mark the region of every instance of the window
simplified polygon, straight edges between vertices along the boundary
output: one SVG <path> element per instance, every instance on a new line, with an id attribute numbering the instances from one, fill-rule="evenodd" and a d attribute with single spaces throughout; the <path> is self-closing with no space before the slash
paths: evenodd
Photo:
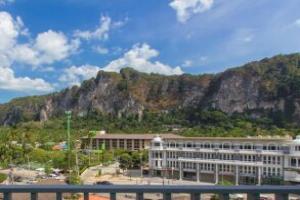
<path id="1" fill-rule="evenodd" d="M 124 148 L 124 140 L 122 139 L 120 139 L 119 144 L 119 148 Z"/>
<path id="2" fill-rule="evenodd" d="M 134 149 L 137 150 L 140 148 L 140 144 L 139 146 L 140 142 L 140 140 L 135 139 L 134 142 Z"/>
<path id="3" fill-rule="evenodd" d="M 272 164 L 276 164 L 276 157 L 274 157 L 276 156 L 272 157 Z"/>
<path id="4" fill-rule="evenodd" d="M 277 168 L 277 176 L 281 176 L 281 172 L 280 168 Z"/>
<path id="5" fill-rule="evenodd" d="M 245 149 L 249 150 L 252 149 L 252 145 L 250 144 L 246 144 L 245 147 Z"/>
<path id="6" fill-rule="evenodd" d="M 272 168 L 272 175 L 275 176 L 276 176 L 276 168 Z"/>
<path id="7" fill-rule="evenodd" d="M 263 156 L 263 163 L 266 164 L 267 162 L 267 157 L 265 156 Z"/>
<path id="8" fill-rule="evenodd" d="M 170 145 L 170 147 L 174 148 L 175 147 L 175 143 L 172 142 Z"/>
<path id="9" fill-rule="evenodd" d="M 226 143 L 224 144 L 223 145 L 223 149 L 230 149 L 230 144 Z"/>
<path id="10" fill-rule="evenodd" d="M 267 150 L 267 146 L 265 145 L 263 145 L 263 150 Z"/>
<path id="11" fill-rule="evenodd" d="M 210 144 L 209 143 L 205 143 L 204 148 L 210 148 Z"/>
<path id="12" fill-rule="evenodd" d="M 268 146 L 270 147 L 268 149 L 272 151 L 273 151 L 277 150 L 277 146 L 272 144 Z"/>
<path id="13" fill-rule="evenodd" d="M 271 156 L 268 156 L 268 164 L 271 164 Z"/>
<path id="14" fill-rule="evenodd" d="M 106 139 L 108 140 L 105 140 L 105 147 L 108 149 L 112 148 L 110 146 L 110 140 Z"/>
<path id="15" fill-rule="evenodd" d="M 113 148 L 117 148 L 117 141 L 118 140 L 114 139 L 112 141 L 112 146 Z"/>
<path id="16" fill-rule="evenodd" d="M 131 149 L 132 147 L 132 140 L 131 139 L 127 139 L 127 149 Z"/>
<path id="17" fill-rule="evenodd" d="M 155 143 L 154 144 L 155 147 L 159 147 L 160 145 L 161 144 L 157 142 Z"/>

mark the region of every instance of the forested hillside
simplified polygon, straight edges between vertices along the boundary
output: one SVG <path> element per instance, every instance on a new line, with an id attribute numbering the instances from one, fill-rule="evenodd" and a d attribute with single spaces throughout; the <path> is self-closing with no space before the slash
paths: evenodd
<path id="1" fill-rule="evenodd" d="M 295 135 L 299 127 L 300 115 L 300 54 L 292 54 L 290 55 L 281 55 L 249 63 L 237 68 L 233 68 L 221 73 L 215 74 L 169 76 L 141 73 L 129 68 L 124 69 L 119 73 L 113 73 L 100 71 L 95 78 L 84 81 L 80 87 L 75 86 L 53 94 L 15 99 L 8 103 L 0 105 L 0 122 L 3 126 L 0 132 L 11 131 L 30 133 L 41 140 L 58 139 L 64 131 L 65 123 L 64 111 L 69 110 L 73 111 L 73 128 L 77 135 L 83 134 L 92 129 L 104 129 L 110 132 L 160 132 L 169 131 L 173 125 L 179 126 L 182 134 L 191 135 L 209 135 L 214 136 L 229 135 L 234 136 L 288 134 Z"/>

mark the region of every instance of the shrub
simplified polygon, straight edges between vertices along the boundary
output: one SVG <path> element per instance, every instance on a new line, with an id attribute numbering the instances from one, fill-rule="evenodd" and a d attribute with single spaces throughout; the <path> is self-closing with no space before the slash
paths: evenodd
<path id="1" fill-rule="evenodd" d="M 7 178 L 7 175 L 2 173 L 0 173 L 0 183 L 4 182 Z"/>

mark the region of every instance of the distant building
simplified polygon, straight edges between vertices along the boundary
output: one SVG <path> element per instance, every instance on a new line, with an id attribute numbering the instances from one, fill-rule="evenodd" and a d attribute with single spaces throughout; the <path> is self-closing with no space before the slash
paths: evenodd
<path id="1" fill-rule="evenodd" d="M 270 184 L 276 180 L 300 183 L 300 135 L 295 139 L 288 137 L 255 137 L 241 138 L 219 137 L 184 137 L 166 138 L 157 136 L 152 141 L 149 151 L 149 167 L 152 175 L 163 176 L 170 178 L 187 179 L 189 180 L 219 183 L 226 180 L 237 184 L 261 184 L 265 181 L 270 181 L 265 184 Z"/>
<path id="2" fill-rule="evenodd" d="M 157 134 L 107 134 L 104 132 L 98 132 L 95 137 L 91 138 L 85 137 L 82 138 L 82 149 L 89 149 L 90 147 L 90 140 L 92 140 L 92 149 L 99 149 L 101 148 L 103 143 L 105 144 L 105 149 L 109 150 L 116 149 L 122 149 L 132 151 L 147 149 L 149 148 L 152 140 Z M 165 134 L 161 134 L 160 136 L 165 139 L 178 138 L 178 139 L 184 137 L 174 134 L 167 133 Z"/>
<path id="3" fill-rule="evenodd" d="M 53 146 L 52 145 L 52 150 L 57 150 L 61 151 L 62 150 L 66 150 L 67 149 L 67 145 L 65 141 L 61 142 Z"/>

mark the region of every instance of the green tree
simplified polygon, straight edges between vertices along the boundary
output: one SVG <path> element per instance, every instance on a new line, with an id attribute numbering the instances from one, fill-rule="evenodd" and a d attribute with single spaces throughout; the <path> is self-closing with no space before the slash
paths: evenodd
<path id="1" fill-rule="evenodd" d="M 127 153 L 123 153 L 120 157 L 119 160 L 120 167 L 122 170 L 126 170 L 132 167 L 132 160 L 131 156 Z"/>

